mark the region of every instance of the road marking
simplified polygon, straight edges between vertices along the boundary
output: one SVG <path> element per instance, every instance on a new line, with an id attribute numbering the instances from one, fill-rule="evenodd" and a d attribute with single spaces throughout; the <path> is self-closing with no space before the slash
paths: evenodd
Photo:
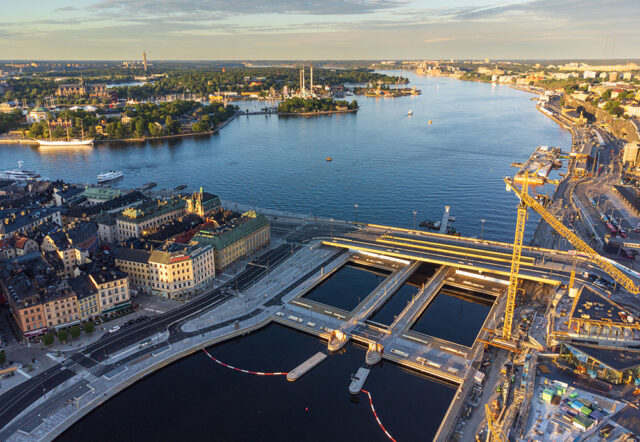
<path id="1" fill-rule="evenodd" d="M 31 379 L 32 377 L 32 376 L 26 373 L 21 369 L 17 369 L 16 371 L 27 378 L 27 379 Z"/>
<path id="2" fill-rule="evenodd" d="M 163 314 L 166 312 L 164 311 L 159 310 L 148 308 L 150 307 L 145 307 L 144 310 L 145 310 L 156 313 Z"/>

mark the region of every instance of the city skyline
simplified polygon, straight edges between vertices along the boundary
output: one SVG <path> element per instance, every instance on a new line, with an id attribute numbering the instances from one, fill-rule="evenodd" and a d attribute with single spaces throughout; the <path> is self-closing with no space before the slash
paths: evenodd
<path id="1" fill-rule="evenodd" d="M 553 2 L 549 0 L 494 2 L 486 0 L 454 1 L 446 3 L 430 0 L 336 0 L 329 2 L 288 0 L 256 6 L 247 2 L 168 0 L 153 3 L 146 0 L 104 0 L 87 4 L 78 0 L 68 0 L 54 4 L 38 0 L 5 5 L 5 22 L 0 25 L 0 59 L 76 59 L 99 60 L 138 59 L 143 48 L 151 60 L 189 59 L 194 60 L 223 59 L 348 59 L 449 58 L 538 59 L 571 58 L 578 59 L 637 58 L 640 34 L 634 21 L 640 14 L 640 4 L 631 0 Z"/>

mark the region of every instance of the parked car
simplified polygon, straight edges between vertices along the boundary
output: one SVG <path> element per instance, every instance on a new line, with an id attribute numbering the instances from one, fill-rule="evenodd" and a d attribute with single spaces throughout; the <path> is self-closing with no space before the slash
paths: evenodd
<path id="1" fill-rule="evenodd" d="M 109 333 L 113 333 L 118 331 L 119 329 L 120 331 L 120 326 L 117 326 L 117 325 L 109 329 Z"/>

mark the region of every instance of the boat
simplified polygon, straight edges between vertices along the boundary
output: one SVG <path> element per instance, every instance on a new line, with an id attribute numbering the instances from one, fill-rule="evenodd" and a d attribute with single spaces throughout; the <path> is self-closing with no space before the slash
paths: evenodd
<path id="1" fill-rule="evenodd" d="M 326 156 L 326 161 L 330 161 L 328 162 L 332 161 L 332 157 L 328 156 L 327 158 Z"/>
<path id="2" fill-rule="evenodd" d="M 438 230 L 440 228 L 441 222 L 439 221 L 434 221 L 436 222 L 429 220 L 425 220 L 420 223 L 420 226 L 434 230 Z"/>
<path id="3" fill-rule="evenodd" d="M 356 374 L 351 376 L 351 382 L 349 388 L 349 392 L 354 395 L 358 394 L 362 389 L 367 378 L 370 372 L 370 369 L 364 367 L 360 367 L 357 371 Z"/>
<path id="4" fill-rule="evenodd" d="M 157 183 L 153 182 L 147 182 L 149 183 L 145 183 L 141 188 L 143 190 L 147 190 L 157 186 Z"/>
<path id="5" fill-rule="evenodd" d="M 413 112 L 411 109 L 409 110 L 407 115 L 410 116 L 414 115 L 413 114 Z"/>
<path id="6" fill-rule="evenodd" d="M 183 184 L 178 186 L 173 190 L 178 191 L 180 191 L 186 188 L 187 188 L 187 186 Z"/>
<path id="7" fill-rule="evenodd" d="M 120 178 L 124 175 L 122 171 L 110 170 L 110 171 L 99 174 L 97 178 L 98 183 L 102 183 L 114 180 Z"/>
<path id="8" fill-rule="evenodd" d="M 80 146 L 93 146 L 93 139 L 84 140 L 84 130 L 82 125 L 82 139 L 71 139 L 69 132 L 69 127 L 66 128 L 67 134 L 67 139 L 63 140 L 53 141 L 51 134 L 52 134 L 51 126 L 48 120 L 47 122 L 49 130 L 49 140 L 37 140 L 37 141 L 41 147 L 57 147 Z"/>
<path id="9" fill-rule="evenodd" d="M 94 144 L 92 139 L 87 140 L 73 139 L 67 140 L 54 141 L 46 140 L 37 140 L 38 144 L 42 147 L 56 147 L 77 146 L 90 146 Z"/>
<path id="10" fill-rule="evenodd" d="M 23 169 L 23 161 L 18 161 L 18 169 L 15 169 L 0 171 L 0 179 L 6 180 L 21 181 L 42 181 L 45 179 L 33 171 Z"/>

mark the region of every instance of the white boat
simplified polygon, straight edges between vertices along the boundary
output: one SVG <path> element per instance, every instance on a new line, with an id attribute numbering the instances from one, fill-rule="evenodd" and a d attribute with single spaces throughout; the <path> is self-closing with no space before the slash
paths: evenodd
<path id="1" fill-rule="evenodd" d="M 407 115 L 410 116 L 414 115 L 413 114 L 413 112 L 411 109 L 409 110 Z"/>
<path id="2" fill-rule="evenodd" d="M 41 181 L 45 179 L 33 171 L 23 169 L 23 162 L 19 160 L 18 165 L 18 169 L 0 171 L 0 179 L 6 180 L 21 181 Z"/>
<path id="3" fill-rule="evenodd" d="M 68 140 L 53 141 L 43 140 L 38 140 L 39 145 L 45 147 L 56 147 L 77 146 L 90 146 L 94 144 L 92 139 L 87 140 L 73 139 Z"/>
<path id="4" fill-rule="evenodd" d="M 119 178 L 123 176 L 124 175 L 122 171 L 110 170 L 110 171 L 99 174 L 97 178 L 98 183 L 102 183 L 114 180 Z"/>

